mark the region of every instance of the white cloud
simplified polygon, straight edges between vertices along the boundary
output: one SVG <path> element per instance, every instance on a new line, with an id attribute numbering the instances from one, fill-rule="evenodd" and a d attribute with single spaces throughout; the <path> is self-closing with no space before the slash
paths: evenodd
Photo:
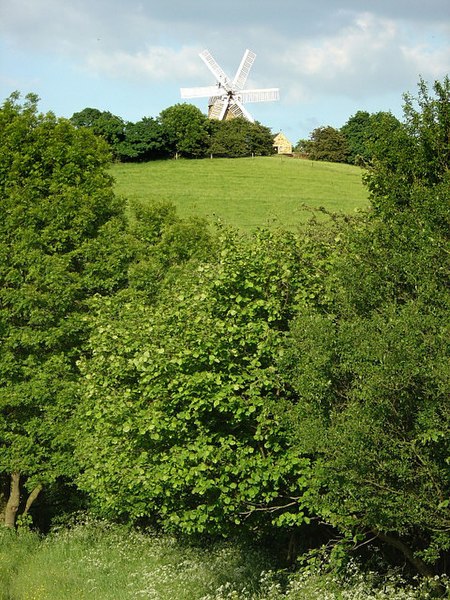
<path id="1" fill-rule="evenodd" d="M 415 72 L 422 75 L 426 73 L 431 79 L 439 79 L 443 73 L 450 73 L 450 42 L 447 47 L 441 48 L 431 47 L 423 42 L 414 46 L 401 45 L 401 50 L 406 61 Z"/>
<path id="2" fill-rule="evenodd" d="M 346 75 L 357 72 L 362 64 L 368 61 L 372 69 L 377 64 L 380 52 L 384 52 L 395 43 L 397 31 L 394 22 L 377 19 L 368 13 L 357 17 L 352 24 L 328 38 L 319 38 L 316 42 L 308 41 L 301 41 L 294 44 L 284 53 L 283 62 L 288 65 L 299 75 L 318 76 L 326 80 L 333 80 L 340 79 L 342 75 Z"/>
<path id="3" fill-rule="evenodd" d="M 417 81 L 419 74 L 439 77 L 448 68 L 449 46 L 432 48 L 423 42 L 417 43 L 418 35 L 412 35 L 411 27 L 405 28 L 394 20 L 376 17 L 369 13 L 354 15 L 352 22 L 331 36 L 295 42 L 284 51 L 281 58 L 285 79 L 287 73 L 291 71 L 288 99 L 291 103 L 302 97 L 313 97 L 317 94 L 330 93 L 358 98 L 382 92 L 388 92 L 409 87 L 411 80 Z"/>
<path id="4" fill-rule="evenodd" d="M 148 46 L 145 50 L 132 53 L 123 51 L 107 52 L 95 51 L 87 57 L 86 66 L 89 72 L 96 74 L 105 74 L 117 78 L 137 79 L 145 77 L 149 80 L 164 81 L 186 81 L 189 77 L 198 76 L 203 69 L 198 54 L 199 49 L 188 47 L 182 47 L 179 51 L 165 46 Z"/>

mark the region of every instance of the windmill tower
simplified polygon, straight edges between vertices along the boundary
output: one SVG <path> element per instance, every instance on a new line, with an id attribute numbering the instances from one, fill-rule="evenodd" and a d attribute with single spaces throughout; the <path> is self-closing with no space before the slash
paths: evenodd
<path id="1" fill-rule="evenodd" d="M 218 64 L 207 49 L 198 54 L 216 79 L 216 85 L 212 86 L 191 88 L 180 88 L 182 99 L 209 97 L 208 106 L 208 115 L 210 119 L 224 120 L 242 116 L 249 121 L 254 122 L 253 118 L 242 104 L 249 102 L 258 102 L 275 101 L 279 99 L 279 88 L 257 89 L 244 90 L 244 87 L 255 58 L 256 54 L 247 49 L 238 68 L 234 78 L 230 79 Z"/>

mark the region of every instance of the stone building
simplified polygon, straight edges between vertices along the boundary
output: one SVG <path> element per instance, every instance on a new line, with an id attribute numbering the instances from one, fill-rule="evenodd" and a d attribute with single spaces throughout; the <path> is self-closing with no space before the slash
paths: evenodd
<path id="1" fill-rule="evenodd" d="M 285 135 L 281 131 L 274 138 L 274 142 L 273 144 L 275 149 L 278 154 L 292 154 L 293 149 L 292 144 Z"/>

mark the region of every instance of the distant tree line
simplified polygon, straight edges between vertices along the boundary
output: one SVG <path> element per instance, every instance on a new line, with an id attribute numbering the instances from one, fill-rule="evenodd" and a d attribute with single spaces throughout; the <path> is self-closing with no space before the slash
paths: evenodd
<path id="1" fill-rule="evenodd" d="M 94 108 L 87 108 L 73 114 L 70 120 L 77 127 L 88 127 L 97 135 L 101 136 L 109 145 L 115 159 L 124 162 L 138 162 L 177 157 L 194 158 L 213 157 L 225 157 L 266 156 L 274 153 L 273 136 L 270 129 L 257 122 L 253 124 L 242 117 L 228 121 L 210 121 L 195 105 L 184 103 L 175 105 L 163 110 L 158 117 L 145 117 L 135 123 L 126 121 L 112 113 Z"/>
<path id="2" fill-rule="evenodd" d="M 115 159 L 122 162 L 142 162 L 161 159 L 182 157 L 186 158 L 223 157 L 268 156 L 274 153 L 273 134 L 268 127 L 239 118 L 226 121 L 210 120 L 195 105 L 183 103 L 166 108 L 156 117 L 144 117 L 138 122 L 129 122 L 107 111 L 102 111 L 96 108 L 87 108 L 73 114 L 70 120 L 75 127 L 87 127 L 107 142 Z M 309 159 L 352 164 L 363 166 L 368 165 L 374 156 L 376 144 L 388 133 L 394 135 L 401 127 L 400 121 L 389 112 L 370 113 L 366 111 L 358 111 L 339 129 L 329 126 L 321 126 L 312 131 L 309 138 L 298 140 L 295 150 Z"/>
<path id="3" fill-rule="evenodd" d="M 300 139 L 294 149 L 309 159 L 352 164 L 363 166 L 368 165 L 376 154 L 375 147 L 382 137 L 386 138 L 387 134 L 393 135 L 401 129 L 401 122 L 389 112 L 370 113 L 366 111 L 358 111 L 355 115 L 351 116 L 345 124 L 339 129 L 329 126 L 322 126 L 315 129 L 311 132 L 309 139 Z"/>

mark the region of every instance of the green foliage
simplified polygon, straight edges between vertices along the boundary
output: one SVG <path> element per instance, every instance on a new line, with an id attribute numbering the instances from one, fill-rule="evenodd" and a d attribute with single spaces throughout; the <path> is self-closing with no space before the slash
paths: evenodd
<path id="1" fill-rule="evenodd" d="M 100 118 L 104 112 L 98 109 L 94 108 L 87 107 L 81 111 L 74 113 L 70 119 L 70 120 L 75 127 L 83 127 L 94 128 L 96 123 Z"/>
<path id="2" fill-rule="evenodd" d="M 253 527 L 258 523 L 289 525 L 303 523 L 302 496 L 308 480 L 309 460 L 289 450 L 283 429 L 273 415 L 272 403 L 276 404 L 283 392 L 275 366 L 285 331 L 295 305 L 296 290 L 305 274 L 305 265 L 293 235 L 260 233 L 248 240 L 224 232 L 216 259 L 178 271 L 176 281 L 170 279 L 157 304 L 148 305 L 143 294 L 101 303 L 91 339 L 92 358 L 83 363 L 84 393 L 78 416 L 79 431 L 77 457 L 84 469 L 79 485 L 89 493 L 102 513 L 136 520 L 145 517 L 155 518 L 168 529 L 179 529 L 186 532 L 224 533 L 238 527 Z"/>
<path id="3" fill-rule="evenodd" d="M 208 119 L 198 108 L 191 104 L 181 103 L 165 109 L 160 113 L 159 117 L 163 132 L 167 140 L 167 146 L 172 156 L 176 156 L 181 155 L 190 158 L 196 158 L 205 156 L 208 146 Z"/>
<path id="4" fill-rule="evenodd" d="M 346 137 L 338 130 L 330 126 L 315 128 L 311 134 L 308 142 L 302 144 L 304 150 L 312 160 L 316 160 L 334 162 L 347 162 L 350 151 Z"/>
<path id="5" fill-rule="evenodd" d="M 87 108 L 72 115 L 71 122 L 77 127 L 87 127 L 107 141 L 114 156 L 123 162 L 134 161 L 139 162 L 171 157 L 202 158 L 211 154 L 222 157 L 259 156 L 267 156 L 273 153 L 273 137 L 270 129 L 258 123 L 251 123 L 242 118 L 225 121 L 211 121 L 194 105 L 184 103 L 175 105 L 163 110 L 157 118 L 145 117 L 136 123 L 126 122 L 107 111 L 102 111 L 92 108 Z"/>
<path id="6" fill-rule="evenodd" d="M 70 120 L 73 125 L 77 127 L 88 127 L 97 135 L 103 138 L 109 145 L 111 150 L 115 156 L 120 156 L 120 152 L 119 148 L 123 142 L 125 137 L 126 124 L 121 118 L 107 111 L 103 111 L 93 108 L 85 108 L 84 110 L 74 113 Z"/>
<path id="7" fill-rule="evenodd" d="M 365 111 L 359 111 L 352 116 L 340 130 L 345 137 L 348 143 L 350 152 L 349 153 L 348 162 L 364 166 L 370 165 L 374 157 L 375 148 L 378 147 L 377 154 L 387 156 L 391 154 L 393 149 L 391 144 L 397 132 L 401 127 L 400 121 L 389 112 L 379 112 L 371 114 Z"/>
<path id="8" fill-rule="evenodd" d="M 413 202 L 417 187 L 430 187 L 448 182 L 450 147 L 450 80 L 447 76 L 442 82 L 435 82 L 432 95 L 423 80 L 419 82 L 417 99 L 406 94 L 404 108 L 405 122 L 400 126 L 391 118 L 379 122 L 379 133 L 371 148 L 373 153 L 373 167 L 367 175 L 366 181 L 374 208 L 384 214 L 393 213 L 406 208 Z"/>
<path id="9" fill-rule="evenodd" d="M 205 221 L 199 218 L 191 217 L 183 220 L 178 217 L 174 206 L 167 203 L 157 203 L 145 206 L 136 203 L 131 205 L 131 209 L 129 229 L 134 251 L 134 259 L 128 270 L 129 284 L 131 289 L 145 291 L 147 301 L 158 293 L 164 281 L 169 278 L 174 279 L 182 265 L 188 262 L 201 261 L 213 256 L 215 248 L 214 241 Z"/>
<path id="10" fill-rule="evenodd" d="M 397 539 L 417 551 L 429 548 L 422 556 L 432 563 L 438 561 L 440 553 L 449 549 L 447 533 L 450 521 L 449 509 L 445 501 L 449 494 L 450 416 L 446 399 L 449 383 L 448 327 L 444 325 L 446 312 L 421 310 L 413 302 L 401 307 L 387 307 L 370 318 L 365 317 L 341 319 L 338 328 L 325 316 L 304 317 L 293 327 L 289 374 L 300 399 L 293 412 L 299 452 L 314 452 L 317 457 L 313 481 L 317 486 L 313 506 L 344 534 L 370 533 L 390 542 Z"/>
<path id="11" fill-rule="evenodd" d="M 87 334 L 85 320 L 86 300 L 95 294 L 107 294 L 124 285 L 127 255 L 122 242 L 124 225 L 122 204 L 114 196 L 111 177 L 106 172 L 110 157 L 107 145 L 86 128 L 76 129 L 69 121 L 57 118 L 51 113 L 44 115 L 37 112 L 37 97 L 29 95 L 22 106 L 16 93 L 5 101 L 0 110 L 0 204 L 2 216 L 0 231 L 0 440 L 1 448 L 0 473 L 7 474 L 16 471 L 28 478 L 27 487 L 51 481 L 60 476 L 70 477 L 75 468 L 67 451 L 68 436 L 65 424 L 76 400 L 76 362 Z"/>
<path id="12" fill-rule="evenodd" d="M 146 117 L 136 123 L 126 123 L 124 131 L 124 140 L 116 147 L 116 152 L 120 160 L 125 161 L 147 161 L 166 157 L 168 153 L 167 145 L 162 126 L 158 119 Z"/>
<path id="13" fill-rule="evenodd" d="M 427 185 L 439 184 L 444 181 L 448 182 L 448 173 L 450 166 L 450 77 L 446 76 L 442 82 L 436 81 L 431 93 L 424 81 L 420 80 L 418 86 L 418 94 L 416 98 L 409 94 L 404 95 L 404 110 L 407 131 L 411 141 L 415 140 L 411 169 L 417 179 Z"/>
<path id="14" fill-rule="evenodd" d="M 360 161 L 368 162 L 371 157 L 367 147 L 367 140 L 370 127 L 371 115 L 366 111 L 359 111 L 349 119 L 340 130 L 346 138 L 349 146 L 349 154 L 348 161 L 354 164 Z"/>
<path id="15" fill-rule="evenodd" d="M 299 153 L 305 156 L 308 154 L 308 150 L 310 142 L 310 141 L 311 140 L 302 138 L 303 139 L 299 139 L 294 148 L 294 152 Z"/>
<path id="16" fill-rule="evenodd" d="M 238 118 L 224 121 L 210 121 L 211 138 L 210 145 L 210 153 L 215 156 L 233 158 L 251 156 L 268 156 L 274 153 L 273 140 L 273 136 L 269 128 L 265 127 L 258 123 L 252 123 L 243 118 Z"/>
<path id="17" fill-rule="evenodd" d="M 430 564 L 438 568 L 449 549 L 450 512 L 447 500 L 450 494 L 450 415 L 448 401 L 450 355 L 448 316 L 450 306 L 448 245 L 450 186 L 444 160 L 446 149 L 439 144 L 440 154 L 429 170 L 425 169 L 424 148 L 430 129 L 434 137 L 445 120 L 447 101 L 440 111 L 421 86 L 419 99 L 423 106 L 419 116 L 407 103 L 408 127 L 395 125 L 392 139 L 378 140 L 386 147 L 390 142 L 395 150 L 378 157 L 368 178 L 377 210 L 352 227 L 341 231 L 337 252 L 330 260 L 323 285 L 328 298 L 328 304 L 305 307 L 292 324 L 284 366 L 285 372 L 297 395 L 297 400 L 285 409 L 300 453 L 312 453 L 315 457 L 313 464 L 315 493 L 311 488 L 312 507 L 347 537 L 371 536 L 400 550 L 414 568 L 423 574 L 431 574 Z M 431 168 L 435 164 L 441 164 L 441 173 Z M 405 158 L 408 139 L 410 161 Z M 428 116 L 431 103 L 433 117 Z"/>

